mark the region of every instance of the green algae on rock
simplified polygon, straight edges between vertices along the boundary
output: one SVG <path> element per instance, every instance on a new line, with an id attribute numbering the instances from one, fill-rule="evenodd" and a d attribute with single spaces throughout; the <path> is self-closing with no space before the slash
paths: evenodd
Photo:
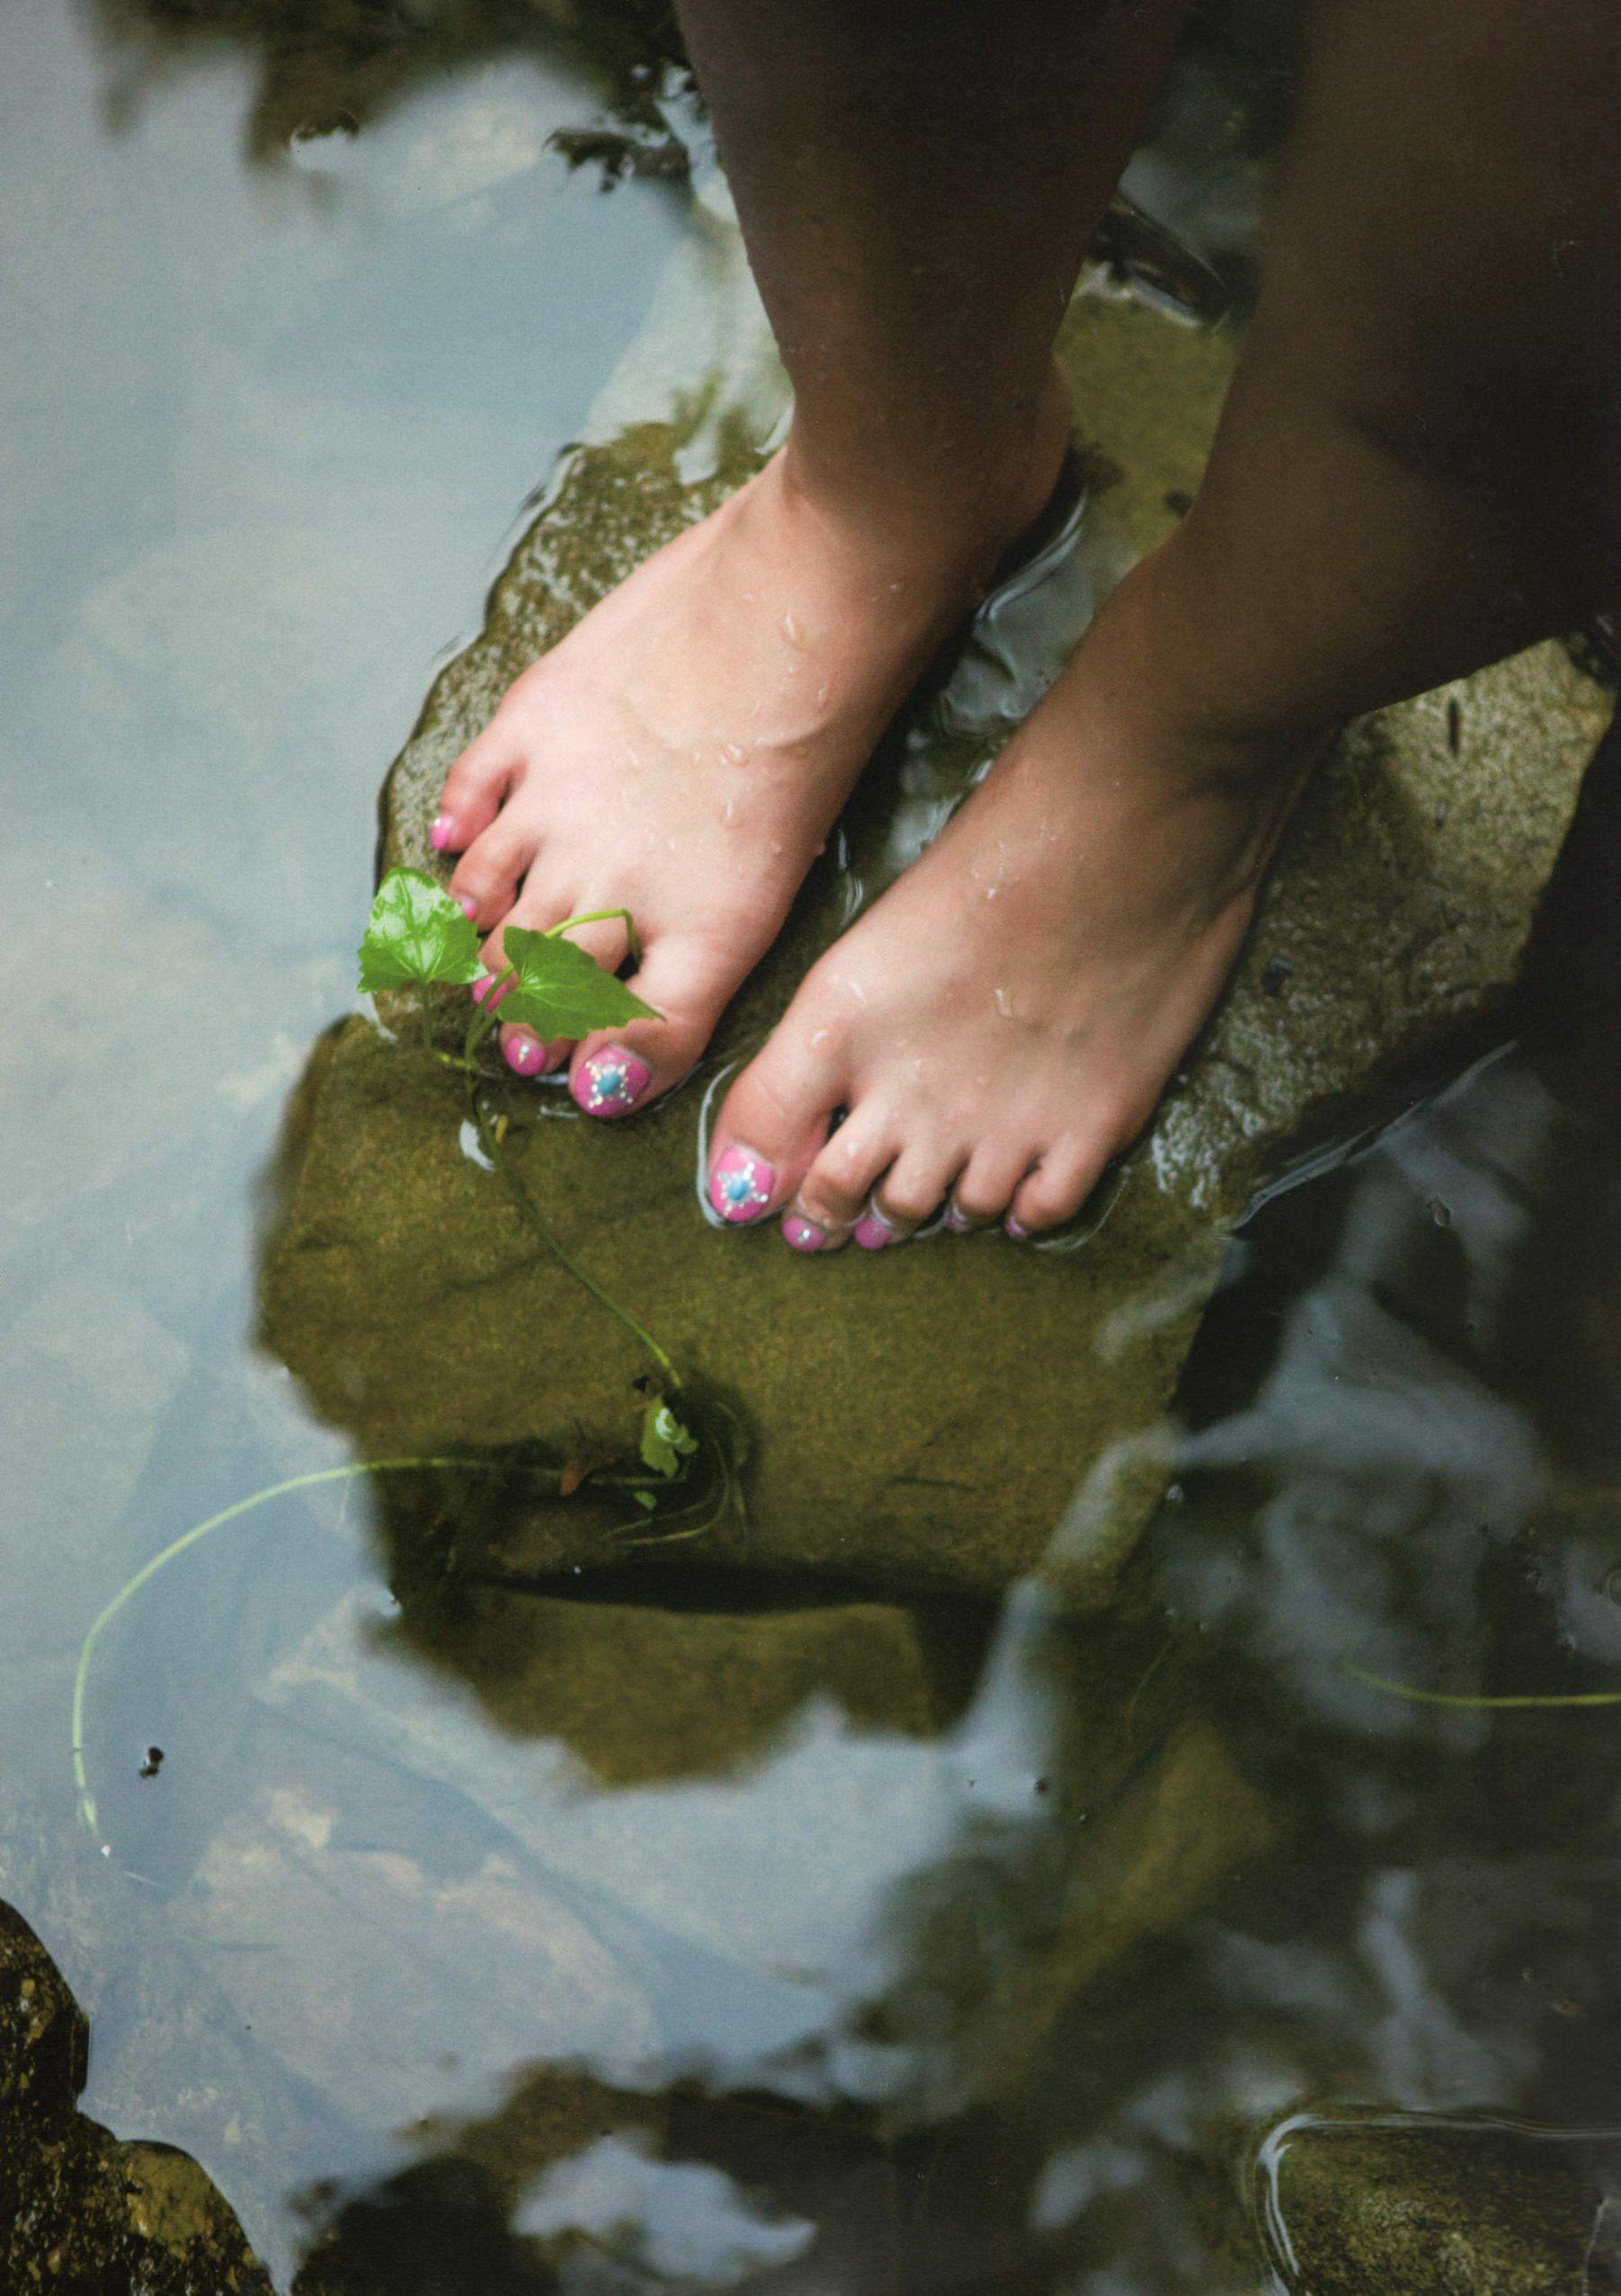
<path id="1" fill-rule="evenodd" d="M 1272 2133 L 1260 2158 L 1260 2211 L 1273 2264 L 1290 2296 L 1611 2296 L 1621 2288 L 1621 2135 L 1571 2135 L 1486 2119 L 1413 2114 L 1299 2118 Z"/>
<path id="2" fill-rule="evenodd" d="M 1608 705 L 1553 645 L 1353 728 L 1320 777 L 1285 842 L 1230 996 L 1109 1195 L 1100 1231 L 1079 1247 L 1014 1250 L 999 1239 L 932 1240 L 877 1258 L 849 1253 L 809 1268 L 764 1234 L 717 1236 L 704 1222 L 693 1189 L 704 1088 L 760 1041 L 814 956 L 898 862 L 896 823 L 931 770 L 959 796 L 1007 727 L 1005 711 L 953 707 L 951 682 L 880 760 L 846 818 L 843 868 L 818 866 L 777 946 L 737 997 L 696 1081 L 633 1123 L 603 1131 L 543 1091 L 511 1102 L 540 1117 L 508 1135 L 511 1152 L 537 1203 L 601 1280 L 743 1414 L 753 1437 L 750 1516 L 700 1543 L 710 1559 L 993 1594 L 1033 1567 L 1094 1463 L 1162 1416 L 1227 1236 L 1269 1151 L 1447 1020 L 1475 1012 L 1510 981 Z M 373 1454 L 574 1438 L 610 1455 L 623 1446 L 637 1368 L 631 1350 L 525 1240 L 492 1177 L 464 1153 L 446 1084 L 356 1019 L 322 1041 L 288 1130 L 280 1212 L 263 1268 L 264 1335 L 331 1418 Z M 641 423 L 574 452 L 492 594 L 484 634 L 441 675 L 385 792 L 383 862 L 432 867 L 427 832 L 444 771 L 518 673 L 662 540 L 708 511 L 754 463 L 742 426 L 690 402 L 678 420 Z M 1077 549 L 1099 592 L 1172 520 L 1166 503 L 1194 478 L 1230 362 L 1230 345 L 1138 307 L 1082 298 L 1063 341 L 1089 428 L 1121 480 L 1079 520 Z M 600 1518 L 509 1509 L 492 1559 L 533 1574 L 602 1558 Z M 971 649 L 1022 647 L 1037 660 L 1072 637 L 1076 589 L 1055 583 L 1064 629 L 1045 627 L 1039 583 L 1011 636 L 1002 599 L 980 616 Z M 701 420 L 713 449 L 704 476 L 684 478 L 685 450 Z M 1155 1495 L 1144 1475 L 1136 1521 Z"/>

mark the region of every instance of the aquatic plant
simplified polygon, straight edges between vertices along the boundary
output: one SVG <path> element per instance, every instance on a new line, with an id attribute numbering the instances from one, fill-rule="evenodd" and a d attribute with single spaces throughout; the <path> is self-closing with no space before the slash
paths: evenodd
<path id="1" fill-rule="evenodd" d="M 403 867 L 389 873 L 378 890 L 359 953 L 361 989 L 369 992 L 415 994 L 422 1050 L 465 1079 L 468 1109 L 481 1152 L 523 1224 L 564 1270 L 637 1339 L 655 1368 L 637 1384 L 636 1459 L 521 1464 L 518 1471 L 545 1475 L 566 1500 L 589 1482 L 628 1496 L 642 1514 L 604 1535 L 664 1542 L 700 1536 L 742 1506 L 739 1430 L 734 1416 L 716 1400 L 697 1396 L 655 1335 L 604 1287 L 546 1222 L 506 1149 L 511 1114 L 492 1103 L 491 1088 L 499 1081 L 477 1056 L 498 1020 L 521 1022 L 544 1039 L 574 1038 L 635 1019 L 662 1017 L 565 936 L 586 924 L 612 921 L 625 925 L 633 962 L 638 953 L 633 918 L 624 910 L 590 912 L 540 932 L 508 926 L 503 936 L 505 966 L 496 975 L 485 974 L 477 932 L 459 905 L 425 873 Z M 71 1756 L 81 1818 L 106 1855 L 85 1762 L 85 1722 L 92 1660 L 102 1635 L 133 1597 L 182 1553 L 218 1530 L 276 1499 L 326 1482 L 428 1471 L 512 1473 L 512 1459 L 449 1454 L 357 1462 L 293 1476 L 237 1500 L 184 1532 L 148 1561 L 102 1607 L 81 1643 L 72 1694 Z M 432 1006 L 437 992 L 468 990 L 487 981 L 454 1052 L 436 1038 Z"/>
<path id="2" fill-rule="evenodd" d="M 359 953 L 360 987 L 368 992 L 415 992 L 423 1048 L 436 1061 L 467 1077 L 470 1113 L 482 1152 L 504 1185 L 519 1215 L 562 1267 L 633 1335 L 651 1357 L 664 1390 L 644 1411 L 643 1456 L 653 1465 L 652 1449 L 672 1478 L 698 1446 L 690 1439 L 683 1451 L 672 1435 L 653 1438 L 654 1421 L 663 1413 L 681 1437 L 689 1433 L 671 1411 L 670 1399 L 681 1384 L 672 1357 L 645 1326 L 603 1288 L 546 1223 L 505 1150 L 509 1117 L 491 1108 L 485 1087 L 490 1081 L 477 1056 L 484 1041 L 499 1022 L 521 1023 L 543 1040 L 582 1037 L 599 1028 L 661 1015 L 565 936 L 583 926 L 608 921 L 624 923 L 633 963 L 639 954 L 633 918 L 625 909 L 583 913 L 541 931 L 509 926 L 502 935 L 505 966 L 494 975 L 485 969 L 477 931 L 457 903 L 422 871 L 401 867 L 389 873 L 378 890 Z M 447 1052 L 433 1037 L 430 1001 L 435 990 L 480 987 L 458 1053 Z"/>
<path id="3" fill-rule="evenodd" d="M 1496 1694 L 1452 1693 L 1407 1685 L 1368 1671 L 1347 1660 L 1341 1660 L 1340 1671 L 1364 1686 L 1411 1703 L 1461 1711 L 1496 1711 L 1598 1708 L 1621 1704 L 1621 1691 Z"/>
<path id="4" fill-rule="evenodd" d="M 602 1286 L 547 1223 L 506 1148 L 511 1112 L 494 1107 L 479 1051 L 498 1022 L 517 1022 L 545 1040 L 582 1038 L 597 1029 L 662 1016 L 566 936 L 585 925 L 607 921 L 623 923 L 633 964 L 640 957 L 634 918 L 624 908 L 583 913 L 541 931 L 508 925 L 503 932 L 503 969 L 486 973 L 477 928 L 435 879 L 416 869 L 397 867 L 379 885 L 359 953 L 360 986 L 369 992 L 412 992 L 415 995 L 423 1049 L 466 1079 L 469 1113 L 483 1155 L 503 1184 L 520 1218 L 566 1272 L 635 1338 L 654 1364 L 654 1381 L 642 1383 L 639 1458 L 657 1482 L 631 1479 L 632 1496 L 646 1513 L 657 1516 L 659 1535 L 693 1536 L 709 1529 L 740 1501 L 735 1424 L 713 1404 L 695 1433 L 683 1381 L 671 1355 L 648 1329 Z M 443 990 L 479 989 L 458 1052 L 447 1051 L 434 1037 L 431 1001 Z M 718 1494 L 713 1508 L 668 1505 L 681 1487 L 707 1471 Z"/>

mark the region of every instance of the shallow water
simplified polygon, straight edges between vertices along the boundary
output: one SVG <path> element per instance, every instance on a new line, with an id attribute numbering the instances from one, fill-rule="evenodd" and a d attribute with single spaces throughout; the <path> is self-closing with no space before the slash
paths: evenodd
<path id="1" fill-rule="evenodd" d="M 7 124 L 0 218 L 14 316 L 3 394 L 11 889 L 26 919 L 8 1009 L 0 1722 L 0 1892 L 32 1923 L 93 2019 L 86 2113 L 196 2155 L 279 2278 L 311 2290 L 1066 2290 L 1100 2296 L 1379 2285 L 1328 2276 L 1396 2156 L 1294 2191 L 1313 2131 L 1437 2131 L 1480 2159 L 1521 2122 L 1581 2134 L 1582 2172 L 1547 2205 L 1607 2287 L 1618 2095 L 1615 1709 L 1424 1703 L 1606 1695 L 1621 1658 L 1617 1125 L 1602 1074 L 1615 1010 L 1593 949 L 1614 890 L 1604 807 L 1585 824 L 1523 1007 L 1350 1111 L 1250 1221 L 1181 1381 L 1173 1482 L 1107 1622 L 1078 1627 L 1030 1580 L 1005 1601 L 643 1560 L 519 1587 L 458 1573 L 453 1515 L 414 1482 L 387 1506 L 336 1480 L 245 1517 L 166 1568 L 106 1633 L 86 1714 L 96 1832 L 75 1807 L 68 1708 L 80 1637 L 119 1586 L 190 1524 L 262 1486 L 349 1460 L 254 1340 L 260 1181 L 314 1037 L 351 1003 L 351 952 L 369 892 L 377 785 L 438 662 L 471 624 L 529 491 L 596 407 L 683 229 L 680 183 L 568 174 L 544 137 L 592 118 L 601 88 L 557 44 L 447 43 L 378 89 L 309 55 L 278 76 L 251 43 L 156 37 L 162 13 L 49 5 L 0 35 Z M 1250 174 L 1184 125 L 1137 172 L 1179 226 L 1241 272 Z M 990 641 L 965 690 L 994 714 L 1003 673 Z M 1415 2250 L 1394 2249 L 1384 2287 L 1421 2296 Z"/>

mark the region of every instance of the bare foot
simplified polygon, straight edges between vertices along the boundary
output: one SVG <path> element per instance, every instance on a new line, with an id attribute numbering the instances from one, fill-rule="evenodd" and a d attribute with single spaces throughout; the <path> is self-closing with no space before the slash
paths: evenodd
<path id="1" fill-rule="evenodd" d="M 1108 1164 L 1141 1130 L 1231 970 L 1250 921 L 1258 880 L 1323 736 L 1262 743 L 1189 723 L 1139 672 L 1144 654 L 1129 581 L 1077 651 L 1066 672 L 936 842 L 813 968 L 768 1044 L 732 1088 L 717 1124 L 710 1166 L 710 1204 L 728 1222 L 753 1221 L 782 1210 L 784 1238 L 798 1250 L 894 1243 L 941 1212 L 954 1229 L 1002 1221 L 1016 1237 L 1055 1226 L 1076 1214 Z"/>
<path id="2" fill-rule="evenodd" d="M 778 933 L 798 886 L 890 718 L 1011 543 L 1037 520 L 1055 485 L 1068 439 L 1068 404 L 1055 392 L 1012 480 L 954 531 L 909 534 L 893 520 L 842 516 L 806 493 L 788 446 L 708 520 L 664 547 L 514 683 L 490 724 L 451 769 L 432 834 L 439 849 L 461 853 L 450 890 L 490 936 L 485 962 L 499 971 L 502 927 L 547 928 L 573 914 L 625 908 L 634 917 L 644 952 L 630 986 L 664 1018 L 583 1040 L 570 1064 L 574 1097 L 592 1115 L 620 1116 L 676 1083 L 701 1053 L 725 1005 Z M 568 1049 L 510 1027 L 501 1033 L 509 1065 L 527 1076 L 557 1066 Z M 620 928 L 598 926 L 574 937 L 610 971 L 623 966 L 628 944 Z"/>

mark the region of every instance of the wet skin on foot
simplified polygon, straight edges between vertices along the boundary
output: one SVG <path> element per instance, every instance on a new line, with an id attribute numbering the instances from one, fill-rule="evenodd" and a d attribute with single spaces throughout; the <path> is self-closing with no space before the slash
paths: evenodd
<path id="1" fill-rule="evenodd" d="M 1110 1162 L 1138 1134 L 1220 992 L 1243 940 L 1258 882 L 1309 761 L 1268 746 L 1266 770 L 1162 708 L 1150 715 L 1116 671 L 1107 616 L 941 837 L 813 967 L 771 1038 L 732 1087 L 717 1122 L 710 1202 L 730 1224 L 784 1215 L 783 1239 L 796 1250 L 888 1250 L 938 1220 L 952 1234 L 994 1224 L 1019 1242 L 1073 1218 Z"/>
<path id="2" fill-rule="evenodd" d="M 1032 445 L 1028 473 L 969 532 L 921 538 L 833 514 L 796 477 L 792 443 L 707 519 L 658 551 L 513 684 L 487 727 L 452 766 L 430 835 L 435 850 L 459 855 L 450 889 L 486 936 L 485 964 L 499 973 L 505 925 L 546 930 L 571 914 L 628 911 L 642 945 L 628 985 L 663 1017 L 564 1045 L 540 1046 L 530 1032 L 503 1025 L 502 1050 L 517 1074 L 537 1077 L 568 1061 L 573 1097 L 586 1114 L 615 1119 L 646 1105 L 689 1073 L 729 1000 L 776 937 L 796 893 L 885 728 L 947 634 L 972 605 L 998 556 L 1041 512 L 1064 460 L 1068 421 Z M 624 927 L 608 921 L 572 936 L 599 964 L 618 972 L 630 954 Z"/>

